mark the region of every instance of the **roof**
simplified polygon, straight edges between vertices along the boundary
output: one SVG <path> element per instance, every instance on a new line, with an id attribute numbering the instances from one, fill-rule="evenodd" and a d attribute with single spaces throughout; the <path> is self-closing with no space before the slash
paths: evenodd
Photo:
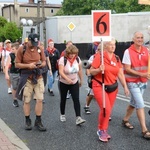
<path id="1" fill-rule="evenodd" d="M 37 3 L 32 3 L 34 4 L 28 3 L 17 3 L 21 6 L 19 7 L 37 7 Z M 44 7 L 47 8 L 59 8 L 63 6 L 60 4 L 44 4 Z M 7 4 L 9 5 L 4 5 L 3 8 L 12 7 L 15 5 L 13 4 Z M 42 5 L 41 6 L 42 8 Z"/>

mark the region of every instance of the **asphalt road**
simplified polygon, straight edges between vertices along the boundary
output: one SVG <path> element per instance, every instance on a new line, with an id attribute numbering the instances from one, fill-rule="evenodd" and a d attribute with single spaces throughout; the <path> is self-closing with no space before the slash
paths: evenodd
<path id="1" fill-rule="evenodd" d="M 7 88 L 3 73 L 0 73 L 0 117 L 31 150 L 144 150 L 150 150 L 150 141 L 143 139 L 141 135 L 141 131 L 138 120 L 135 112 L 132 117 L 131 121 L 135 128 L 133 130 L 129 130 L 121 126 L 122 119 L 125 113 L 128 103 L 128 99 L 124 96 L 122 87 L 119 85 L 119 93 L 113 111 L 112 116 L 112 120 L 109 126 L 109 132 L 112 138 L 108 143 L 104 143 L 100 142 L 96 133 L 97 129 L 97 121 L 99 109 L 95 100 L 92 101 L 91 105 L 91 109 L 92 113 L 89 115 L 85 115 L 83 108 L 85 104 L 85 99 L 87 94 L 87 90 L 86 77 L 83 79 L 85 80 L 84 84 L 81 88 L 80 91 L 81 111 L 82 117 L 86 119 L 86 123 L 81 126 L 75 126 L 75 115 L 73 107 L 73 103 L 71 99 L 67 99 L 66 110 L 66 117 L 67 121 L 63 123 L 59 120 L 60 113 L 59 108 L 59 94 L 57 86 L 57 79 L 55 83 L 54 90 L 55 96 L 51 97 L 46 88 L 45 96 L 45 100 L 44 109 L 42 117 L 44 125 L 47 127 L 47 132 L 40 132 L 34 128 L 30 131 L 24 130 L 24 118 L 22 106 L 22 102 L 19 100 L 20 107 L 15 109 L 12 105 L 12 95 L 7 94 Z M 146 111 L 146 120 L 148 128 L 150 129 L 150 117 L 147 112 L 150 108 L 150 104 L 149 95 L 150 86 L 149 85 L 145 92 L 144 96 L 146 104 L 145 113 Z M 34 99 L 31 103 L 31 114 L 32 124 L 34 124 L 35 117 L 34 110 L 34 106 L 35 102 Z"/>

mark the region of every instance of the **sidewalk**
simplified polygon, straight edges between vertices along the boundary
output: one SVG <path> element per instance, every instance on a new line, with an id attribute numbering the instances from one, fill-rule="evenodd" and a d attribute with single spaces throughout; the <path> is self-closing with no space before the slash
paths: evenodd
<path id="1" fill-rule="evenodd" d="M 0 121 L 0 150 L 29 150 L 29 149 L 21 140 L 5 123 L 1 118 Z"/>

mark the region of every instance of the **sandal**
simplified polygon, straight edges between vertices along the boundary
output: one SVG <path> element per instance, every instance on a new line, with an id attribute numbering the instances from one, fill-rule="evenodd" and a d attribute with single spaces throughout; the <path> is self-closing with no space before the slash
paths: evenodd
<path id="1" fill-rule="evenodd" d="M 134 126 L 129 123 L 129 121 L 126 121 L 122 120 L 122 124 L 125 128 L 130 129 L 134 129 Z"/>
<path id="2" fill-rule="evenodd" d="M 142 132 L 143 138 L 148 139 L 150 139 L 150 131 L 146 130 L 148 131 Z"/>

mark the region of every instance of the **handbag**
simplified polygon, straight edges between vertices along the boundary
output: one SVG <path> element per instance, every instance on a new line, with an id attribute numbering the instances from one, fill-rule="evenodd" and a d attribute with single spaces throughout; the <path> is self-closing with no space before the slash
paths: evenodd
<path id="1" fill-rule="evenodd" d="M 114 84 L 110 85 L 105 85 L 105 91 L 108 93 L 114 92 L 118 87 L 118 83 L 117 80 Z"/>
<path id="2" fill-rule="evenodd" d="M 110 85 L 105 85 L 105 91 L 108 93 L 114 92 L 118 87 L 118 83 L 117 80 L 114 84 Z M 97 81 L 98 83 L 102 85 L 102 82 L 99 81 L 93 77 L 93 79 Z"/>

